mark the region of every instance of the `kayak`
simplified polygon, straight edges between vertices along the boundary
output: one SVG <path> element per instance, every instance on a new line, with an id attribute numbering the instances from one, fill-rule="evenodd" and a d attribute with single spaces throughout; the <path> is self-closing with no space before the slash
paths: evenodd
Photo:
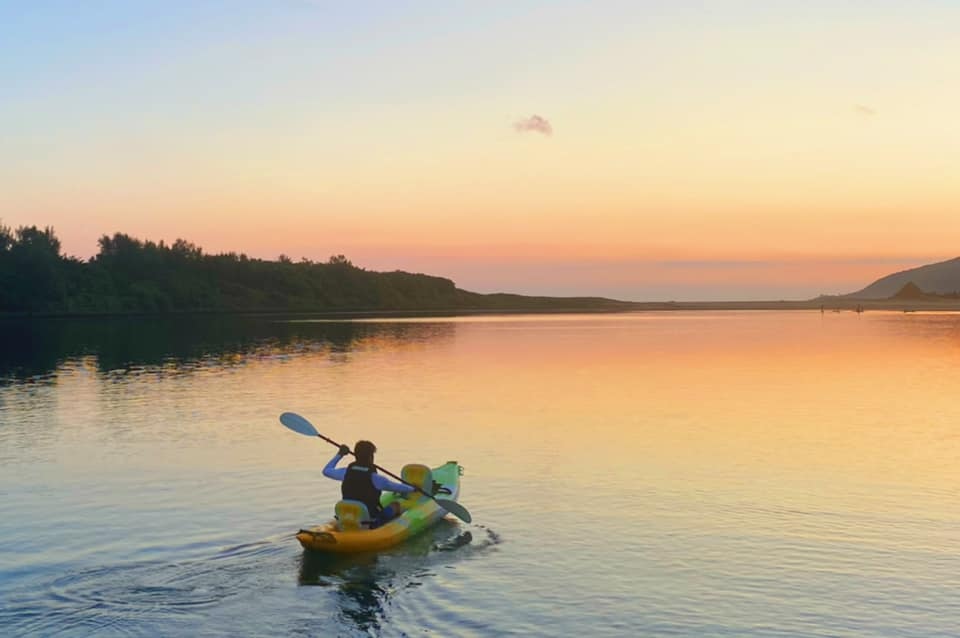
<path id="1" fill-rule="evenodd" d="M 378 527 L 371 529 L 361 523 L 362 519 L 367 518 L 366 507 L 355 501 L 340 501 L 336 507 L 337 517 L 327 523 L 307 529 L 301 529 L 296 536 L 305 549 L 333 553 L 352 553 L 382 550 L 393 546 L 426 530 L 445 516 L 446 511 L 433 500 L 419 492 L 413 492 L 408 495 L 399 495 L 385 491 L 381 496 L 381 505 L 385 507 L 399 500 L 405 509 L 401 515 Z M 425 488 L 435 481 L 443 489 L 436 497 L 455 501 L 459 498 L 462 467 L 455 461 L 450 461 L 432 470 L 422 465 L 405 465 L 400 475 L 405 481 Z"/>

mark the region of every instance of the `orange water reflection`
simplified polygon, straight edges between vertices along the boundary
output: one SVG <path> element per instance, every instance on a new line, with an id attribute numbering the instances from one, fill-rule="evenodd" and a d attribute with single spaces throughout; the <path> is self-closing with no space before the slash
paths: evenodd
<path id="1" fill-rule="evenodd" d="M 395 470 L 410 460 L 437 463 L 457 458 L 468 470 L 464 494 L 515 508 L 524 506 L 523 486 L 535 475 L 540 497 L 555 504 L 584 489 L 628 499 L 635 489 L 673 489 L 681 497 L 767 498 L 797 504 L 835 499 L 846 507 L 905 508 L 917 502 L 896 496 L 904 488 L 926 495 L 929 508 L 952 506 L 960 476 L 960 406 L 955 391 L 960 384 L 960 317 L 946 314 L 775 312 L 716 312 L 484 317 L 356 322 L 350 340 L 332 343 L 308 332 L 291 345 L 209 357 L 199 362 L 102 373 L 92 356 L 61 368 L 49 388 L 7 395 L 7 413 L 20 415 L 7 429 L 9 457 L 29 460 L 28 447 L 55 461 L 59 472 L 133 471 L 284 471 L 307 502 L 333 500 L 337 487 L 320 480 L 319 469 L 333 449 L 283 430 L 276 419 L 283 410 L 302 413 L 328 436 L 351 443 L 362 436 L 378 442 L 380 464 Z"/>
<path id="2" fill-rule="evenodd" d="M 829 490 L 836 482 L 857 484 L 922 483 L 936 489 L 953 489 L 958 475 L 960 405 L 952 392 L 960 380 L 960 317 L 947 315 L 721 312 L 539 317 L 460 318 L 443 321 L 456 327 L 453 338 L 412 352 L 397 345 L 371 348 L 350 366 L 313 381 L 325 398 L 303 407 L 310 413 L 337 412 L 336 393 L 362 391 L 369 399 L 339 417 L 348 432 L 361 428 L 383 439 L 400 454 L 416 453 L 419 447 L 409 439 L 429 436 L 428 448 L 455 450 L 474 469 L 493 476 L 520 465 L 530 471 L 564 474 L 564 481 L 585 485 L 610 478 L 627 482 L 688 480 L 785 481 Z M 272 373 L 277 382 L 314 364 L 305 359 Z"/>

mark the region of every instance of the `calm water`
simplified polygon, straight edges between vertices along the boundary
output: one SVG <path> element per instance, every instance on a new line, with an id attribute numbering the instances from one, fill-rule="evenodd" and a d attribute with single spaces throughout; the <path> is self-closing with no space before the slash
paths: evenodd
<path id="1" fill-rule="evenodd" d="M 267 635 L 918 636 L 960 636 L 960 316 L 904 313 L 719 312 L 573 316 L 531 316 L 330 322 L 246 319 L 6 322 L 0 332 L 0 634 L 9 635 Z M 475 523 L 446 522 L 422 538 L 380 555 L 334 560 L 304 554 L 291 533 L 329 518 L 339 487 L 319 474 L 334 448 L 282 428 L 276 417 L 287 410 L 301 413 L 334 440 L 374 439 L 380 464 L 395 471 L 405 462 L 441 463 L 455 458 L 466 468 L 462 499 Z"/>

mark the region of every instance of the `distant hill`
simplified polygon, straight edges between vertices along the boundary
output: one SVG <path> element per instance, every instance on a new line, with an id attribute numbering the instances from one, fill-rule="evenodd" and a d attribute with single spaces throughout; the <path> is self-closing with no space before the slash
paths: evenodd
<path id="1" fill-rule="evenodd" d="M 921 293 L 937 295 L 951 295 L 960 291 L 960 257 L 946 261 L 927 265 L 895 273 L 881 278 L 859 291 L 843 296 L 847 298 L 860 299 L 889 299 L 900 294 L 909 283 Z M 911 288 L 906 294 L 912 294 Z"/>
<path id="2" fill-rule="evenodd" d="M 904 285 L 903 288 L 890 298 L 892 299 L 905 300 L 918 300 L 927 298 L 929 295 L 926 293 L 911 281 Z"/>

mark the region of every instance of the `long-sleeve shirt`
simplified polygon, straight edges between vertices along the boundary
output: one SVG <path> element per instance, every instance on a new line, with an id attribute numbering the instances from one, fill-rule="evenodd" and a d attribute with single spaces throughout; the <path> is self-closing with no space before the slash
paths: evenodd
<path id="1" fill-rule="evenodd" d="M 409 485 L 394 482 L 377 473 L 371 473 L 372 482 L 375 488 L 382 491 L 389 491 L 401 493 L 410 493 L 416 489 Z M 347 468 L 336 468 L 337 464 L 343 456 L 338 453 L 326 464 L 323 470 L 323 475 L 334 480 L 343 481 L 346 474 Z"/>

